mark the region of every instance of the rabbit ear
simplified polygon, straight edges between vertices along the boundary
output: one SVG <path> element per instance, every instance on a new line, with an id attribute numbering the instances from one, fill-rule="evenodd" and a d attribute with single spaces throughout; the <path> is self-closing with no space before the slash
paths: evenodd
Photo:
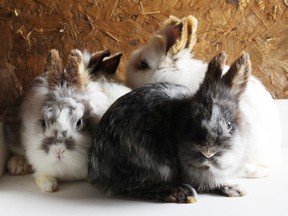
<path id="1" fill-rule="evenodd" d="M 171 15 L 170 15 L 168 19 L 164 21 L 161 27 L 159 28 L 158 33 L 158 34 L 162 34 L 163 35 L 167 28 L 168 28 L 178 25 L 181 21 L 178 17 Z"/>
<path id="2" fill-rule="evenodd" d="M 71 51 L 66 64 L 64 71 L 63 78 L 63 82 L 66 82 L 68 86 L 74 86 L 82 90 L 86 87 L 86 85 L 89 80 L 89 74 L 84 69 L 83 57 L 81 52 L 79 50 L 75 49 Z"/>
<path id="3" fill-rule="evenodd" d="M 94 52 L 90 59 L 88 65 L 88 69 L 90 69 L 90 73 L 93 74 L 95 74 L 100 69 L 102 61 L 104 58 L 110 55 L 110 52 L 107 50 L 102 50 L 104 51 L 99 51 L 95 53 Z"/>
<path id="4" fill-rule="evenodd" d="M 224 75 L 222 79 L 224 83 L 234 90 L 237 95 L 239 96 L 245 91 L 247 84 L 248 80 L 252 70 L 251 66 L 250 57 L 248 53 L 243 52 L 241 56 L 230 66 L 230 68 L 226 74 Z"/>
<path id="5" fill-rule="evenodd" d="M 51 49 L 48 55 L 47 60 L 45 67 L 45 71 L 49 72 L 48 73 L 48 83 L 50 87 L 59 84 L 62 80 L 62 60 L 59 55 L 59 52 L 55 49 Z"/>
<path id="6" fill-rule="evenodd" d="M 178 41 L 181 36 L 182 33 L 183 23 L 179 23 L 178 25 L 168 28 L 165 30 L 166 42 L 166 52 L 170 51 L 172 55 L 176 53 L 174 52 L 178 49 L 179 45 L 179 41 Z M 171 52 L 170 50 L 171 47 Z"/>
<path id="7" fill-rule="evenodd" d="M 208 65 L 208 69 L 205 75 L 204 82 L 213 82 L 220 81 L 222 75 L 222 71 L 226 62 L 227 56 L 225 52 L 221 52 L 212 59 Z"/>
<path id="8" fill-rule="evenodd" d="M 114 55 L 109 57 L 104 58 L 104 60 L 103 60 L 100 68 L 101 72 L 103 72 L 105 74 L 110 75 L 114 75 L 117 69 L 120 62 L 121 56 L 122 58 L 122 53 L 118 53 Z"/>
<path id="9" fill-rule="evenodd" d="M 179 19 L 174 18 L 170 20 L 169 25 L 176 24 L 178 25 L 176 25 L 166 29 L 165 34 L 167 38 L 167 48 L 166 50 L 170 52 L 173 55 L 177 54 L 180 51 L 186 48 L 192 51 L 197 39 L 196 34 L 197 29 L 198 21 L 195 17 L 191 16 L 189 16 L 184 18 L 180 21 L 178 21 Z"/>
<path id="10" fill-rule="evenodd" d="M 196 30 L 197 32 L 198 21 L 195 17 L 190 15 L 184 21 L 184 27 L 182 33 L 182 37 L 185 37 L 185 40 L 187 40 L 185 46 L 185 48 L 188 48 L 191 52 L 197 40 Z M 184 41 L 184 38 L 183 39 Z"/>

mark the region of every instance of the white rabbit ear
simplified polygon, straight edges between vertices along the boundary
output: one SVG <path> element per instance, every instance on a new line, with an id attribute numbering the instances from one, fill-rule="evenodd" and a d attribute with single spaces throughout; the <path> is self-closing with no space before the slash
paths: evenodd
<path id="1" fill-rule="evenodd" d="M 99 71 L 101 64 L 104 58 L 110 56 L 110 52 L 107 50 L 102 50 L 104 51 L 100 51 L 93 53 L 93 54 L 90 59 L 88 64 L 87 68 L 90 69 L 90 73 L 93 74 L 94 74 L 98 71 Z"/>
<path id="2" fill-rule="evenodd" d="M 107 75 L 113 75 L 115 74 L 120 62 L 122 55 L 122 53 L 115 53 L 117 54 L 107 57 L 105 57 L 102 62 L 100 68 L 101 72 Z"/>
<path id="3" fill-rule="evenodd" d="M 222 72 L 227 59 L 227 56 L 225 52 L 221 52 L 212 59 L 208 65 L 208 67 L 207 71 L 205 75 L 204 82 L 202 83 L 207 83 L 207 82 L 211 83 L 216 82 L 221 80 Z"/>
<path id="4" fill-rule="evenodd" d="M 63 78 L 63 82 L 64 82 L 69 86 L 73 86 L 79 89 L 84 90 L 89 80 L 89 76 L 88 71 L 85 71 L 84 66 L 82 53 L 79 50 L 75 49 L 71 51 L 66 64 L 64 71 Z"/>
<path id="5" fill-rule="evenodd" d="M 47 60 L 45 67 L 45 71 L 49 72 L 48 73 L 48 82 L 50 87 L 57 85 L 62 81 L 62 70 L 63 72 L 62 64 L 62 60 L 59 55 L 59 52 L 55 49 L 51 49 L 48 55 Z"/>
<path id="6" fill-rule="evenodd" d="M 228 71 L 223 77 L 222 79 L 224 83 L 230 87 L 239 96 L 245 91 L 249 77 L 252 71 L 250 58 L 249 54 L 245 52 L 243 52 L 239 58 L 231 65 L 229 70 Z"/>

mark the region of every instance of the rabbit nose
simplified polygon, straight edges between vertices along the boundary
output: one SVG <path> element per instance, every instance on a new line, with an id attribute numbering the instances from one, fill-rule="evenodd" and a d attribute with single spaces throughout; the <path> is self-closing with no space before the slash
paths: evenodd
<path id="1" fill-rule="evenodd" d="M 55 153 L 56 153 L 58 159 L 61 159 L 62 154 L 65 152 L 65 149 L 55 149 Z"/>
<path id="2" fill-rule="evenodd" d="M 202 151 L 201 150 L 202 155 L 206 157 L 208 159 L 209 159 L 215 155 L 217 153 L 214 151 L 209 150 L 211 149 L 207 149 Z"/>

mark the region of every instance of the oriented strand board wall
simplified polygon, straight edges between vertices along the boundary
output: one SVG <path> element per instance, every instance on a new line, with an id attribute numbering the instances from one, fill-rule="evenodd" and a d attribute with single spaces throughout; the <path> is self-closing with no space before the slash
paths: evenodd
<path id="1" fill-rule="evenodd" d="M 87 49 L 92 52 L 97 50 L 108 49 L 113 53 L 122 51 L 124 55 L 119 69 L 124 74 L 125 66 L 130 52 L 148 41 L 163 21 L 171 14 L 182 17 L 191 14 L 195 15 L 199 19 L 198 36 L 198 43 L 195 48 L 196 56 L 207 61 L 219 51 L 226 50 L 228 54 L 228 63 L 238 56 L 241 51 L 245 50 L 251 54 L 254 74 L 262 80 L 275 98 L 288 98 L 288 24 L 288 0 L 238 0 L 217 0 L 213 1 L 207 0 L 130 0 L 80 0 L 51 0 L 47 1 L 41 0 L 0 0 L 0 26 L 1 30 L 0 41 L 0 113 L 19 95 L 28 88 L 33 78 L 43 72 L 44 62 L 49 49 L 56 47 L 64 58 L 72 48 Z"/>

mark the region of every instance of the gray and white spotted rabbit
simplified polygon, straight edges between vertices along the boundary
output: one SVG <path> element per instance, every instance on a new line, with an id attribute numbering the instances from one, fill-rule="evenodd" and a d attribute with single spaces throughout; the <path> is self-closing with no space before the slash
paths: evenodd
<path id="1" fill-rule="evenodd" d="M 145 85 L 134 90 L 118 99 L 106 112 L 96 128 L 93 145 L 89 162 L 88 179 L 91 183 L 96 185 L 108 194 L 123 194 L 137 198 L 163 200 L 169 202 L 191 203 L 196 201 L 197 192 L 214 193 L 229 196 L 241 196 L 245 193 L 236 185 L 229 184 L 229 178 L 237 176 L 242 170 L 247 159 L 247 143 L 242 140 L 247 129 L 241 120 L 240 102 L 247 85 L 251 71 L 250 59 L 247 53 L 242 55 L 232 65 L 226 74 L 222 76 L 222 72 L 226 59 L 226 53 L 219 53 L 209 64 L 204 80 L 199 89 L 193 97 L 188 87 L 170 83 L 157 83 Z"/>
<path id="2" fill-rule="evenodd" d="M 6 113 L 4 123 L 4 132 L 8 146 L 15 156 L 10 159 L 8 163 L 8 170 L 10 174 L 16 175 L 28 173 L 33 170 L 37 185 L 42 191 L 51 192 L 58 190 L 58 180 L 62 181 L 81 180 L 86 179 L 87 173 L 88 154 L 92 143 L 92 132 L 94 128 L 103 114 L 116 99 L 117 95 L 109 92 L 117 92 L 119 97 L 131 90 L 130 89 L 116 82 L 112 84 L 105 78 L 106 72 L 114 73 L 118 66 L 121 55 L 113 56 L 103 59 L 111 54 L 106 51 L 98 52 L 92 55 L 89 59 L 87 70 L 85 70 L 82 54 L 79 50 L 72 50 L 64 69 L 62 67 L 62 62 L 57 50 L 51 50 L 49 54 L 46 67 L 46 71 L 43 75 L 36 77 L 31 87 L 22 100 Z"/>
<path id="3" fill-rule="evenodd" d="M 148 44 L 139 48 L 132 53 L 128 62 L 127 71 L 127 82 L 133 89 L 148 83 L 163 82 L 170 82 L 187 86 L 193 94 L 196 92 L 204 78 L 207 64 L 193 56 L 192 50 L 196 42 L 196 33 L 198 22 L 196 18 L 192 16 L 188 16 L 181 19 L 171 15 L 163 24 L 157 33 Z M 250 76 L 248 82 L 247 87 L 240 102 L 240 108 L 242 116 L 242 120 L 246 127 L 245 142 L 249 143 L 249 159 L 245 165 L 247 167 L 240 176 L 247 177 L 261 177 L 271 174 L 271 168 L 279 162 L 281 139 L 281 131 L 279 117 L 279 112 L 270 94 L 265 88 L 263 84 L 254 76 Z M 223 71 L 224 74 L 230 67 L 226 65 Z"/>

